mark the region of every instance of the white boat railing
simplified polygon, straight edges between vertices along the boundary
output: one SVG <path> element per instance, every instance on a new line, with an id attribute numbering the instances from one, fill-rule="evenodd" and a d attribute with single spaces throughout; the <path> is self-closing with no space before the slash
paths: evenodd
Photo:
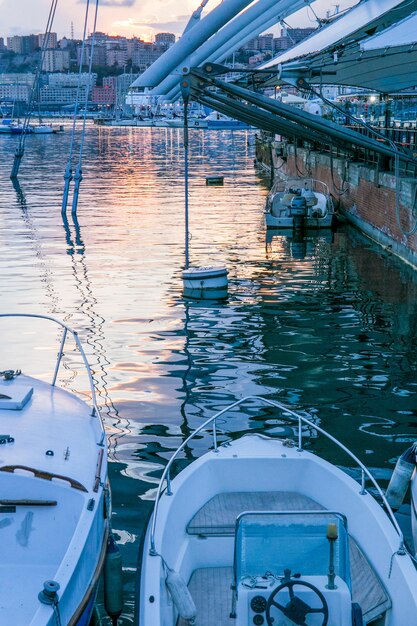
<path id="1" fill-rule="evenodd" d="M 81 342 L 76 331 L 60 320 L 54 317 L 38 314 L 14 313 L 0 313 L 0 318 L 30 318 L 41 319 L 51 321 L 63 328 L 63 332 L 58 353 L 51 385 L 55 386 L 59 370 L 63 355 L 67 334 L 71 334 L 83 360 L 89 381 L 92 405 L 92 416 L 97 416 L 101 419 L 100 412 L 97 404 L 96 395 L 91 369 Z"/>
<path id="2" fill-rule="evenodd" d="M 151 521 L 150 536 L 150 546 L 149 555 L 154 556 L 159 555 L 155 547 L 155 534 L 160 500 L 164 489 L 164 485 L 166 481 L 166 495 L 170 497 L 173 493 L 171 487 L 171 469 L 174 462 L 187 445 L 202 431 L 212 424 L 213 431 L 213 441 L 214 453 L 218 452 L 217 420 L 224 414 L 249 401 L 256 401 L 280 409 L 283 413 L 282 417 L 292 421 L 296 421 L 298 425 L 298 451 L 303 451 L 303 425 L 306 425 L 320 433 L 332 442 L 349 456 L 361 470 L 361 482 L 360 495 L 365 495 L 367 492 L 365 487 L 367 479 L 372 483 L 383 503 L 387 514 L 397 532 L 399 540 L 398 554 L 405 554 L 406 550 L 402 531 L 388 502 L 382 489 L 367 467 L 361 462 L 359 458 L 337 439 L 308 419 L 284 405 L 278 402 L 259 396 L 246 396 L 218 412 L 204 422 L 184 440 L 171 457 L 164 469 L 158 487 Z"/>

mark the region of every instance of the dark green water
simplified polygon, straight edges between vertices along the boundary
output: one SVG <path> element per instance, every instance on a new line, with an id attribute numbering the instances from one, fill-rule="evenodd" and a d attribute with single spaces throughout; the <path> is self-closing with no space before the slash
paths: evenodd
<path id="1" fill-rule="evenodd" d="M 253 167 L 253 134 L 242 131 L 196 131 L 191 134 L 191 259 L 197 263 L 225 262 L 230 272 L 229 299 L 222 303 L 185 302 L 181 296 L 181 269 L 183 261 L 183 200 L 181 132 L 173 129 L 124 129 L 91 127 L 87 137 L 78 222 L 61 220 L 60 203 L 69 144 L 69 131 L 60 136 L 28 137 L 18 190 L 8 180 L 16 137 L 0 137 L 0 262 L 1 310 L 53 314 L 79 329 L 93 369 L 108 438 L 114 514 L 113 525 L 124 557 L 126 604 L 121 624 L 132 622 L 135 572 L 138 547 L 155 492 L 160 469 L 181 441 L 206 418 L 246 394 L 264 395 L 310 413 L 315 421 L 341 440 L 384 479 L 398 455 L 416 435 L 417 349 L 416 281 L 413 273 L 350 228 L 339 229 L 336 233 L 299 242 L 278 235 L 267 241 L 262 216 L 269 180 Z M 42 325 L 18 326 L 4 322 L 0 368 L 20 367 L 30 374 L 48 377 L 57 345 Z M 283 429 L 272 410 L 252 407 L 233 413 L 220 424 L 226 438 L 253 429 L 279 433 Z M 76 353 L 68 349 L 60 384 L 83 393 L 87 388 Z M 347 465 L 348 460 L 312 431 L 307 445 L 338 464 Z M 208 435 L 192 443 L 184 463 L 204 452 L 211 441 Z M 205 187 L 206 175 L 225 175 L 224 187 Z"/>

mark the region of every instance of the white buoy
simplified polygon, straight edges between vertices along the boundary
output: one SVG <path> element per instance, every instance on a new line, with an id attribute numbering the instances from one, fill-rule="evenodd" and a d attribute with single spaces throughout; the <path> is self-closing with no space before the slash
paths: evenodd
<path id="1" fill-rule="evenodd" d="M 404 452 L 398 459 L 386 492 L 386 498 L 393 511 L 398 510 L 402 503 L 406 494 L 412 476 L 416 467 L 416 458 L 417 444 L 414 444 Z"/>
<path id="2" fill-rule="evenodd" d="M 183 290 L 184 296 L 195 299 L 223 299 L 227 297 L 228 289 L 228 269 L 224 266 L 209 266 L 203 267 L 193 266 L 182 271 L 183 285 Z"/>
<path id="3" fill-rule="evenodd" d="M 180 617 L 189 622 L 190 625 L 195 623 L 197 615 L 196 607 L 187 585 L 181 576 L 176 572 L 174 570 L 168 569 L 166 577 L 166 585 L 169 590 L 171 597 Z"/>

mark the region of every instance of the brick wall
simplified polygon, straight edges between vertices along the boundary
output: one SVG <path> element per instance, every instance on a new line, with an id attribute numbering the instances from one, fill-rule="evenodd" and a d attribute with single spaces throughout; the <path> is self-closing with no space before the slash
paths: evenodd
<path id="1" fill-rule="evenodd" d="M 398 223 L 396 207 L 395 175 L 385 172 L 378 172 L 376 168 L 360 163 L 353 163 L 341 158 L 332 158 L 327 154 L 316 152 L 310 152 L 304 149 L 294 149 L 293 145 L 285 144 L 286 163 L 277 155 L 283 150 L 280 143 L 273 153 L 275 165 L 291 176 L 310 176 L 327 183 L 336 205 L 348 219 L 369 236 L 387 249 L 417 268 L 417 233 L 410 236 L 404 234 L 412 229 L 417 219 L 417 180 L 412 178 L 402 178 L 400 182 L 399 205 L 400 227 Z"/>

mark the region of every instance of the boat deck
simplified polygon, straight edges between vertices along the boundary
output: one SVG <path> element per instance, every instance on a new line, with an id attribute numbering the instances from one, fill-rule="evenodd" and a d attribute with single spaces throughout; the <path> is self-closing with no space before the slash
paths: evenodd
<path id="1" fill-rule="evenodd" d="M 47 564 L 37 564 L 31 563 L 23 567 L 19 564 L 14 564 L 6 563 L 0 566 L 0 578 L 1 582 L 0 603 L 0 615 L 13 615 L 13 623 L 17 626 L 30 624 L 33 618 L 34 611 L 39 593 L 42 589 L 42 582 L 51 579 L 51 567 Z M 18 581 L 20 592 L 20 600 L 16 595 L 16 581 Z M 22 595 L 26 598 L 33 598 L 33 602 L 22 601 Z M 5 621 L 4 625 L 12 623 Z"/>
<path id="2" fill-rule="evenodd" d="M 187 528 L 188 534 L 207 537 L 234 536 L 236 517 L 244 511 L 302 511 L 325 510 L 319 503 L 300 493 L 280 491 L 281 492 L 242 492 L 218 494 L 204 505 L 191 520 Z M 232 598 L 233 567 L 214 567 L 197 569 L 192 574 L 188 586 L 197 608 L 199 626 L 232 626 L 236 620 L 230 618 Z M 361 606 L 365 624 L 369 624 L 391 607 L 391 600 L 374 570 L 353 538 L 349 536 L 349 550 L 352 586 L 352 599 Z M 187 622 L 180 619 L 177 626 L 187 626 Z"/>
<path id="3" fill-rule="evenodd" d="M 54 579 L 61 585 L 62 623 L 71 617 L 82 599 L 96 569 L 105 534 L 106 525 L 99 505 L 103 489 L 101 484 L 96 485 L 99 470 L 101 482 L 106 460 L 100 446 L 102 431 L 100 419 L 94 416 L 89 406 L 65 390 L 22 375 L 12 380 L 0 382 L 0 533 L 1 549 L 0 586 L 0 624 L 48 623 L 37 614 L 50 611 L 39 602 L 38 595 L 43 588 L 44 581 Z"/>
<path id="4" fill-rule="evenodd" d="M 230 618 L 230 614 L 232 606 L 232 592 L 231 587 L 233 580 L 233 567 L 220 567 L 218 568 L 204 568 L 196 570 L 191 577 L 188 587 L 196 605 L 197 611 L 198 626 L 236 626 L 236 619 Z M 182 619 L 178 621 L 178 626 L 189 626 L 189 622 Z"/>
<path id="5" fill-rule="evenodd" d="M 32 389 L 33 393 L 20 409 L 8 409 L 5 401 L 0 400 L 5 405 L 0 405 L 0 433 L 14 438 L 14 442 L 0 445 L 0 469 L 6 466 L 23 465 L 30 468 L 68 477 L 81 483 L 86 491 L 91 489 L 94 483 L 101 433 L 101 429 L 98 418 L 92 416 L 91 408 L 74 395 L 59 387 L 53 387 L 47 383 L 22 375 L 11 381 L 0 381 L 0 394 L 21 399 Z"/>

